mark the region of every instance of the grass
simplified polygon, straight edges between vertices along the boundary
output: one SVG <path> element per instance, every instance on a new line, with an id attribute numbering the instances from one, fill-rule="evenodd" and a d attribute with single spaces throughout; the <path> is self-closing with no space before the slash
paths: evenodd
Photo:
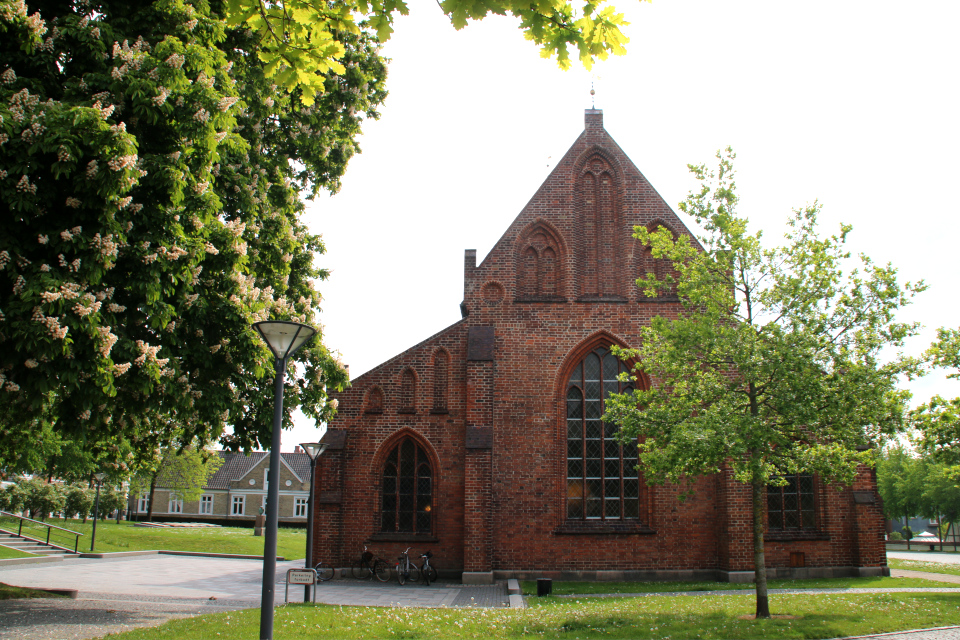
<path id="1" fill-rule="evenodd" d="M 253 536 L 253 528 L 224 527 L 194 528 L 156 528 L 136 527 L 132 522 L 98 521 L 96 537 L 96 552 L 151 550 L 163 550 L 209 552 L 233 554 L 262 555 L 265 538 Z M 294 529 L 280 528 L 278 534 L 277 553 L 287 559 L 304 558 L 306 544 L 305 529 Z M 46 523 L 83 533 L 79 545 L 80 551 L 89 551 L 92 521 L 88 520 L 86 524 L 79 520 L 48 519 Z M 73 549 L 74 536 L 55 531 L 51 542 Z M 32 524 L 30 531 L 25 525 L 23 533 L 40 539 L 46 539 L 46 528 Z M 0 528 L 16 531 L 13 518 L 0 518 Z"/>
<path id="2" fill-rule="evenodd" d="M 0 600 L 28 598 L 57 598 L 66 596 L 54 594 L 47 592 L 33 589 L 8 585 L 4 583 L 0 583 Z"/>
<path id="3" fill-rule="evenodd" d="M 888 565 L 893 569 L 897 569 L 926 572 L 936 573 L 960 576 L 960 564 L 952 564 L 923 561 L 907 560 L 888 558 Z"/>
<path id="4" fill-rule="evenodd" d="M 527 609 L 422 609 L 287 605 L 276 610 L 273 636 L 277 640 L 314 640 L 319 637 L 338 637 L 346 640 L 380 638 L 437 639 L 508 638 L 559 638 L 565 640 L 585 640 L 599 638 L 724 640 L 746 638 L 830 638 L 960 624 L 960 593 L 784 595 L 771 597 L 771 609 L 779 618 L 758 621 L 745 618 L 754 612 L 755 598 L 746 595 L 687 597 L 666 597 L 564 600 L 554 598 L 534 599 Z M 225 638 L 258 637 L 259 609 L 174 620 L 159 627 L 139 629 L 110 637 L 119 640 L 162 640 L 166 639 L 221 640 Z"/>
<path id="5" fill-rule="evenodd" d="M 743 590 L 754 591 L 753 583 L 743 584 L 704 581 L 674 582 L 559 582 L 555 581 L 552 586 L 553 595 L 621 594 L 690 591 L 712 591 Z M 951 585 L 929 580 L 910 578 L 863 577 L 812 579 L 792 580 L 786 579 L 768 580 L 768 589 L 878 588 L 947 587 Z M 524 594 L 531 595 L 536 594 L 537 590 L 536 581 L 521 581 L 521 588 Z"/>
<path id="6" fill-rule="evenodd" d="M 35 557 L 37 555 L 2 546 L 0 546 L 0 559 L 27 558 Z"/>

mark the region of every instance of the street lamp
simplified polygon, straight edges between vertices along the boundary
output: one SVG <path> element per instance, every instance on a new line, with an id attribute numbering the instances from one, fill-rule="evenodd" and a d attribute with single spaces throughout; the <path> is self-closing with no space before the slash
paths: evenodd
<path id="1" fill-rule="evenodd" d="M 97 489 L 96 494 L 94 516 L 91 540 L 91 554 L 94 550 L 98 514 L 100 491 L 102 484 L 106 474 L 102 472 L 94 473 Z"/>
<path id="2" fill-rule="evenodd" d="M 311 463 L 310 486 L 308 509 L 308 520 L 306 550 L 305 562 L 308 569 L 313 568 L 312 550 L 313 546 L 313 532 L 315 500 L 315 467 L 318 456 L 322 454 L 327 447 L 327 443 L 301 443 L 301 446 L 310 458 Z M 310 595 L 310 587 L 306 585 L 305 590 L 304 602 L 306 602 Z"/>
<path id="3" fill-rule="evenodd" d="M 316 333 L 315 329 L 303 324 L 285 321 L 265 321 L 254 323 L 254 327 L 270 348 L 275 357 L 275 397 L 268 484 L 261 606 L 260 635 L 261 640 L 273 640 L 273 632 L 278 516 L 281 431 L 285 372 L 288 360 L 300 347 Z"/>

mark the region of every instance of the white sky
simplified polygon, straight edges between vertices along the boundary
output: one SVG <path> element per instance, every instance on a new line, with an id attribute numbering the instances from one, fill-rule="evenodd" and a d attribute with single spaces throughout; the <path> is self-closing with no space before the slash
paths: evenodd
<path id="1" fill-rule="evenodd" d="M 564 73 L 521 36 L 513 19 L 492 17 L 456 33 L 430 0 L 412 0 L 410 16 L 400 18 L 384 54 L 391 58 L 388 96 L 379 121 L 367 123 L 359 141 L 364 153 L 352 159 L 339 194 L 309 205 L 306 221 L 326 239 L 328 253 L 317 260 L 334 273 L 322 284 L 324 341 L 342 354 L 354 378 L 461 318 L 463 249 L 477 249 L 480 262 L 583 129 L 591 81 L 596 83 L 596 107 L 604 110 L 604 127 L 673 208 L 694 185 L 685 164 L 711 162 L 715 151 L 729 144 L 736 150 L 740 211 L 775 241 L 790 210 L 819 198 L 824 231 L 834 231 L 841 220 L 854 225 L 850 248 L 898 267 L 903 280 L 925 280 L 930 287 L 901 317 L 924 322 L 924 335 L 910 344 L 916 354 L 926 348 L 937 326 L 959 326 L 955 281 L 960 205 L 953 189 L 960 174 L 960 106 L 958 80 L 960 5 L 943 1 L 898 2 L 850 0 L 795 3 L 737 0 L 656 0 L 651 4 L 628 0 L 610 0 L 630 20 L 628 54 L 599 63 L 590 73 L 578 67 Z M 918 403 L 934 393 L 960 396 L 960 383 L 936 374 L 910 386 Z M 284 436 L 284 450 L 319 437 L 321 431 L 305 419 Z"/>

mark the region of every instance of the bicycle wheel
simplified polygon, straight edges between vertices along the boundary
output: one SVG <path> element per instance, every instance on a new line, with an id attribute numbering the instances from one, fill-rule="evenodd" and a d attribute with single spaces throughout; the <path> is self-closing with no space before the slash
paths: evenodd
<path id="1" fill-rule="evenodd" d="M 333 567 L 323 562 L 319 562 L 315 567 L 318 581 L 323 582 L 330 580 L 334 577 L 335 571 Z"/>
<path id="2" fill-rule="evenodd" d="M 352 568 L 352 574 L 355 579 L 367 579 L 373 574 L 369 564 L 364 561 L 358 561 Z"/>
<path id="3" fill-rule="evenodd" d="M 385 561 L 379 559 L 374 562 L 374 573 L 377 579 L 383 582 L 387 582 L 390 577 L 390 569 L 388 565 Z"/>
<path id="4" fill-rule="evenodd" d="M 422 570 L 423 575 L 425 580 L 428 586 L 432 582 L 436 582 L 438 576 L 436 568 L 432 565 L 429 565 Z"/>
<path id="5" fill-rule="evenodd" d="M 417 583 L 420 578 L 420 571 L 417 565 L 411 562 L 410 564 L 408 578 L 411 583 Z"/>
<path id="6" fill-rule="evenodd" d="M 396 566 L 398 583 L 401 585 L 405 584 L 407 577 L 406 573 L 402 570 L 399 564 Z"/>

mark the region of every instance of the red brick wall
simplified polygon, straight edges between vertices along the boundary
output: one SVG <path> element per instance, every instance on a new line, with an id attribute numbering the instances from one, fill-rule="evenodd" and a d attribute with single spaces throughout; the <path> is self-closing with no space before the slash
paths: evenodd
<path id="1" fill-rule="evenodd" d="M 325 455 L 318 485 L 329 497 L 339 490 L 339 502 L 325 503 L 317 514 L 317 551 L 322 558 L 345 564 L 359 555 L 364 542 L 392 561 L 402 548 L 432 549 L 441 568 L 472 570 L 752 570 L 750 491 L 725 473 L 696 480 L 694 496 L 680 504 L 677 487 L 650 487 L 642 496 L 642 530 L 629 533 L 570 533 L 565 526 L 566 436 L 564 398 L 567 375 L 584 350 L 599 344 L 636 345 L 642 327 L 656 315 L 673 316 L 680 305 L 674 298 L 646 299 L 633 280 L 655 266 L 631 235 L 634 225 L 665 225 L 680 235 L 689 231 L 603 129 L 601 113 L 588 111 L 584 132 L 479 266 L 474 251 L 465 253 L 463 320 L 354 380 L 353 387 L 340 395 L 339 415 L 330 428 L 347 432 L 343 450 L 336 460 Z M 829 540 L 770 541 L 767 553 L 769 566 L 789 566 L 790 551 L 805 551 L 807 566 L 876 566 L 884 563 L 881 516 L 877 504 L 854 504 L 852 489 L 819 488 L 820 528 Z M 381 459 L 401 431 L 415 433 L 436 458 L 433 535 L 405 540 L 378 540 Z M 447 414 L 433 412 L 433 357 L 439 347 L 449 353 Z M 409 367 L 416 374 L 417 394 L 414 414 L 401 413 L 401 375 Z M 471 343 L 483 327 L 494 328 L 492 359 L 478 357 Z M 376 387 L 383 395 L 382 413 L 368 413 L 368 397 Z M 853 489 L 871 491 L 876 487 L 871 472 L 864 470 Z"/>

